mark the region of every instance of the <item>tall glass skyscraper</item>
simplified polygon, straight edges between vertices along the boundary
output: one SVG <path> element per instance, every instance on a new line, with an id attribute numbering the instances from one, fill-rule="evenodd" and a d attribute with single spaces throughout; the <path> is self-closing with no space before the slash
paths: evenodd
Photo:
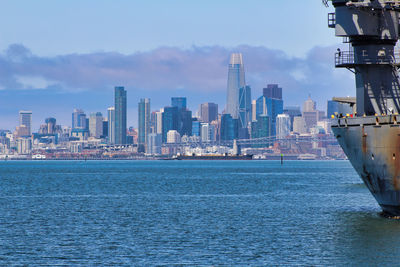
<path id="1" fill-rule="evenodd" d="M 109 107 L 107 111 L 108 111 L 108 143 L 111 144 L 115 144 L 115 108 L 113 107 Z"/>
<path id="2" fill-rule="evenodd" d="M 227 103 L 225 113 L 231 115 L 233 119 L 239 119 L 239 89 L 245 86 L 245 74 L 242 54 L 238 53 L 233 53 L 230 59 L 228 75 L 227 92 Z"/>
<path id="3" fill-rule="evenodd" d="M 178 130 L 178 123 L 179 115 L 178 108 L 176 107 L 165 107 L 163 112 L 162 115 L 162 139 L 163 143 L 167 143 L 167 135 L 168 131 L 173 130 Z"/>
<path id="4" fill-rule="evenodd" d="M 146 144 L 147 138 L 147 137 L 150 133 L 150 99 L 146 98 L 145 99 L 141 99 L 139 103 L 138 104 L 138 143 L 143 146 Z"/>
<path id="5" fill-rule="evenodd" d="M 126 135 L 127 127 L 127 93 L 124 87 L 115 87 L 115 144 L 121 145 L 126 144 L 126 139 L 127 133 Z"/>
<path id="6" fill-rule="evenodd" d="M 182 109 L 186 110 L 187 106 L 187 101 L 186 97 L 172 97 L 171 100 L 171 105 L 172 107 L 176 107 L 179 109 L 177 110 L 182 110 Z"/>
<path id="7" fill-rule="evenodd" d="M 248 127 L 248 124 L 252 121 L 251 90 L 250 86 L 244 86 L 239 89 L 239 119 L 240 125 L 238 125 L 242 128 L 244 128 Z"/>

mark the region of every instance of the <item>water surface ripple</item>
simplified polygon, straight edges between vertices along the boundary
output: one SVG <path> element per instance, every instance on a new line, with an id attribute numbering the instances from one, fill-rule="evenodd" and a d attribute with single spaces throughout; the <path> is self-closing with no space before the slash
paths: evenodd
<path id="1" fill-rule="evenodd" d="M 192 161 L 68 161 L 46 162 L 0 162 L 0 265 L 132 265 L 141 266 L 164 265 L 296 265 L 397 265 L 400 253 L 400 225 L 398 221 L 385 219 L 378 216 L 379 208 L 348 162 L 286 162 L 282 167 L 279 162 L 263 161 Z"/>

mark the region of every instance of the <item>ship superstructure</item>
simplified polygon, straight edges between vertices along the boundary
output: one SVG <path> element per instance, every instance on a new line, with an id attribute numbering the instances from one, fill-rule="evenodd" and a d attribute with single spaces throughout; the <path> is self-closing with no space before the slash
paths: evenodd
<path id="1" fill-rule="evenodd" d="M 343 41 L 349 44 L 348 51 L 337 50 L 335 57 L 335 64 L 337 68 L 347 68 L 355 74 L 356 86 L 356 101 L 349 104 L 354 105 L 354 114 L 343 115 L 339 114 L 332 121 L 332 129 L 337 139 L 350 161 L 385 213 L 396 216 L 400 216 L 400 92 L 399 77 L 400 55 L 395 49 L 399 36 L 399 23 L 400 1 L 368 0 L 351 1 L 347 0 L 331 0 L 336 12 L 328 15 L 328 23 L 330 27 L 335 29 L 336 36 L 343 37 Z"/>

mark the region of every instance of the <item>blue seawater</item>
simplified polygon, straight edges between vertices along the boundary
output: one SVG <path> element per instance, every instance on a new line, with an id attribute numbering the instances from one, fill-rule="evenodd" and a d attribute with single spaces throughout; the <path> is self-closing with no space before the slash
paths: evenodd
<path id="1" fill-rule="evenodd" d="M 345 161 L 320 162 L 316 161 L 303 162 L 297 161 L 281 163 L 272 161 L 21 161 L 0 162 L 0 266 L 19 265 L 78 265 L 82 266 L 105 265 L 131 266 L 190 265 L 222 266 L 299 265 L 341 265 L 362 266 L 398 265 L 400 257 L 400 221 L 381 218 L 378 214 L 381 210 L 349 163 Z"/>

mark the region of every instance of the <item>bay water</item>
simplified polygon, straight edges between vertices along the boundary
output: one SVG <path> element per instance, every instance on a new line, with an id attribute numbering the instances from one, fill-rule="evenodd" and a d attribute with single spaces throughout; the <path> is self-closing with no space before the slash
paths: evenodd
<path id="1" fill-rule="evenodd" d="M 349 163 L 345 161 L 286 161 L 283 165 L 275 161 L 43 161 L 2 161 L 0 165 L 0 265 L 79 265 L 83 266 L 100 265 L 136 266 L 183 265 L 197 266 L 324 265 L 369 265 L 373 266 L 398 265 L 400 258 L 400 222 L 379 217 L 380 208 Z"/>

